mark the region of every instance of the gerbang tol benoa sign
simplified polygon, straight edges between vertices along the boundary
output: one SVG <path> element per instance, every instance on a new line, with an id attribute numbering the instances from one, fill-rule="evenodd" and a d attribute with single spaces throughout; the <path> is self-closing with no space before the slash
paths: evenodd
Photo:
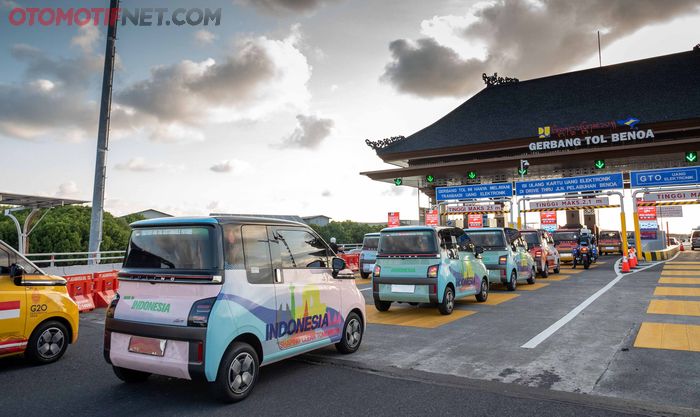
<path id="1" fill-rule="evenodd" d="M 550 126 L 538 127 L 538 141 L 530 143 L 529 148 L 532 151 L 568 149 L 594 145 L 609 144 L 618 144 L 632 141 L 653 139 L 655 136 L 652 129 L 639 129 L 635 126 L 639 123 L 639 119 L 632 117 L 620 120 L 596 123 L 588 123 L 584 122 L 579 125 L 566 127 Z M 592 134 L 593 130 L 607 129 L 614 130 L 628 126 L 629 130 L 618 132 L 613 132 L 606 134 Z"/>

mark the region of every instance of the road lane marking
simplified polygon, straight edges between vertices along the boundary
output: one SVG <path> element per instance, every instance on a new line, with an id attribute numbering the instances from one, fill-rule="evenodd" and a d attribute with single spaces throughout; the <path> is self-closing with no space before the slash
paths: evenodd
<path id="1" fill-rule="evenodd" d="M 644 322 L 643 322 L 635 340 L 634 347 L 639 348 L 646 348 L 690 351 L 700 352 L 700 326 L 696 325 Z"/>
<path id="2" fill-rule="evenodd" d="M 472 298 L 456 300 L 456 304 L 467 305 L 474 304 L 485 305 L 489 305 L 494 306 L 514 299 L 520 296 L 518 294 L 514 294 L 494 293 L 492 292 L 488 294 L 487 302 L 479 302 Z"/>
<path id="3" fill-rule="evenodd" d="M 520 291 L 535 291 L 548 286 L 551 284 L 543 283 L 536 283 L 534 284 L 522 284 L 517 286 L 517 290 Z"/>
<path id="4" fill-rule="evenodd" d="M 567 279 L 571 277 L 570 275 L 562 275 L 556 274 L 558 275 L 551 275 L 548 277 L 543 279 L 547 281 L 562 281 Z"/>
<path id="5" fill-rule="evenodd" d="M 371 279 L 355 279 L 355 281 L 356 285 L 360 285 L 371 284 Z"/>
<path id="6" fill-rule="evenodd" d="M 367 287 L 369 288 L 360 289 L 358 290 L 362 292 L 363 291 L 367 291 L 372 289 L 372 287 Z"/>
<path id="7" fill-rule="evenodd" d="M 696 297 L 700 297 L 700 287 L 656 287 L 654 294 L 656 296 L 679 296 Z"/>
<path id="8" fill-rule="evenodd" d="M 460 310 L 456 309 L 449 315 L 442 315 L 436 307 L 396 307 L 394 304 L 388 312 L 380 312 L 372 305 L 368 305 L 366 311 L 367 323 L 414 327 L 423 328 L 436 328 L 463 318 L 477 313 L 476 311 L 470 310 Z"/>
<path id="9" fill-rule="evenodd" d="M 547 339 L 562 327 L 572 320 L 586 308 L 602 295 L 612 288 L 616 284 L 625 276 L 629 276 L 655 266 L 666 261 L 662 261 L 653 263 L 625 274 L 618 272 L 616 277 L 603 287 L 585 300 L 556 322 L 521 346 L 523 348 L 534 349 L 541 343 Z M 619 265 L 622 259 L 618 259 L 614 266 L 614 271 L 619 271 Z M 679 255 L 677 254 L 671 259 L 674 259 Z"/>
<path id="10" fill-rule="evenodd" d="M 652 299 L 647 310 L 647 314 L 683 315 L 686 316 L 700 316 L 700 301 L 670 300 L 664 300 Z"/>
<path id="11" fill-rule="evenodd" d="M 689 276 L 700 277 L 700 270 L 696 271 L 674 270 L 668 270 L 664 269 L 661 275 L 664 276 Z"/>
<path id="12" fill-rule="evenodd" d="M 691 278 L 671 277 L 661 277 L 658 282 L 661 284 L 671 284 L 692 285 L 700 285 L 700 278 Z"/>
<path id="13" fill-rule="evenodd" d="M 670 270 L 683 270 L 696 271 L 700 271 L 700 263 L 699 263 L 695 265 L 665 265 L 664 268 L 665 271 Z"/>

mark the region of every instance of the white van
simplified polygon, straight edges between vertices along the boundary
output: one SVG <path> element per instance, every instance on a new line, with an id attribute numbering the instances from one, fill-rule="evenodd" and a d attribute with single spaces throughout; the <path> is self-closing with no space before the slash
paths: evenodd
<path id="1" fill-rule="evenodd" d="M 133 230 L 122 269 L 119 273 L 119 294 L 108 308 L 105 326 L 104 357 L 113 366 L 115 374 L 125 382 L 143 381 L 153 374 L 209 382 L 218 397 L 230 402 L 243 400 L 253 389 L 261 366 L 332 344 L 342 353 L 351 353 L 359 349 L 365 328 L 365 302 L 343 260 L 335 257 L 328 246 L 309 226 L 282 220 L 240 217 L 144 219 L 131 225 Z"/>

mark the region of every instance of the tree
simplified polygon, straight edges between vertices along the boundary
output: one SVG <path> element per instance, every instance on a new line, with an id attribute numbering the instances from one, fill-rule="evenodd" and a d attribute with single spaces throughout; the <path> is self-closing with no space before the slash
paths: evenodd
<path id="1" fill-rule="evenodd" d="M 381 225 L 371 225 L 363 223 L 359 223 L 347 220 L 340 222 L 333 221 L 325 226 L 310 225 L 314 230 L 321 235 L 322 238 L 328 242 L 331 237 L 335 237 L 338 243 L 343 243 L 347 244 L 354 243 L 358 243 L 362 242 L 365 234 L 368 233 L 378 232 L 387 226 Z"/>
<path id="2" fill-rule="evenodd" d="M 29 238 L 28 253 L 86 252 L 88 247 L 91 211 L 90 207 L 78 206 L 64 206 L 51 209 L 43 209 L 36 217 L 32 225 L 36 225 Z M 124 218 L 114 217 L 111 213 L 105 212 L 103 222 L 103 236 L 100 251 L 125 250 L 127 245 L 130 234 L 129 224 L 134 221 L 144 219 L 138 215 L 131 215 Z M 0 239 L 14 247 L 18 248 L 17 233 L 14 223 L 8 217 L 0 217 Z M 22 225 L 29 213 L 29 209 L 13 213 Z M 40 223 L 34 223 L 45 214 Z"/>

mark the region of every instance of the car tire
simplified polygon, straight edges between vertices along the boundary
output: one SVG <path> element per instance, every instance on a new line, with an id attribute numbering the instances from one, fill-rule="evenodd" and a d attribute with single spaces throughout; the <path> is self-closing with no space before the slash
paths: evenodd
<path id="1" fill-rule="evenodd" d="M 475 295 L 477 302 L 486 302 L 488 298 L 489 286 L 488 280 L 487 278 L 483 278 L 481 282 L 481 286 L 480 291 L 479 293 Z"/>
<path id="2" fill-rule="evenodd" d="M 370 273 L 361 272 L 360 274 L 362 279 L 368 279 L 370 277 Z"/>
<path id="3" fill-rule="evenodd" d="M 515 270 L 514 269 L 511 273 L 510 279 L 507 284 L 507 290 L 510 291 L 515 291 L 517 287 L 517 274 Z"/>
<path id="4" fill-rule="evenodd" d="M 25 352 L 25 356 L 32 362 L 36 364 L 47 364 L 52 363 L 60 359 L 64 354 L 69 343 L 69 334 L 65 325 L 58 321 L 53 320 L 49 320 L 36 327 L 29 338 Z"/>
<path id="5" fill-rule="evenodd" d="M 238 342 L 234 342 L 225 353 L 220 363 L 216 379 L 211 385 L 212 392 L 221 401 L 229 403 L 241 401 L 247 397 L 253 389 L 259 374 L 259 358 L 254 348 L 246 343 Z"/>
<path id="6" fill-rule="evenodd" d="M 541 271 L 540 276 L 543 278 L 547 278 L 549 275 L 549 266 L 548 262 L 545 262 L 544 267 L 545 268 Z"/>
<path id="7" fill-rule="evenodd" d="M 438 308 L 442 315 L 449 315 L 453 312 L 454 308 L 454 304 L 455 298 L 454 291 L 451 286 L 448 285 L 445 289 L 442 302 L 439 303 Z"/>
<path id="8" fill-rule="evenodd" d="M 389 310 L 391 306 L 392 302 L 390 301 L 383 301 L 376 299 L 375 298 L 374 303 L 376 309 L 381 312 L 385 312 Z"/>
<path id="9" fill-rule="evenodd" d="M 536 278 L 536 271 L 534 267 L 533 267 L 531 271 L 531 275 L 530 276 L 527 280 L 527 283 L 531 285 L 535 283 Z"/>
<path id="10" fill-rule="evenodd" d="M 345 321 L 341 341 L 335 344 L 335 346 L 338 351 L 343 354 L 348 354 L 356 352 L 361 344 L 363 333 L 363 325 L 360 316 L 354 312 L 350 312 Z"/>
<path id="11" fill-rule="evenodd" d="M 138 383 L 145 382 L 151 375 L 151 373 L 134 370 L 115 366 L 113 366 L 113 371 L 116 376 L 122 381 L 126 383 Z"/>
<path id="12" fill-rule="evenodd" d="M 561 261 L 559 260 L 557 260 L 557 265 L 555 269 L 554 268 L 554 273 L 558 274 L 560 273 L 561 265 Z"/>

